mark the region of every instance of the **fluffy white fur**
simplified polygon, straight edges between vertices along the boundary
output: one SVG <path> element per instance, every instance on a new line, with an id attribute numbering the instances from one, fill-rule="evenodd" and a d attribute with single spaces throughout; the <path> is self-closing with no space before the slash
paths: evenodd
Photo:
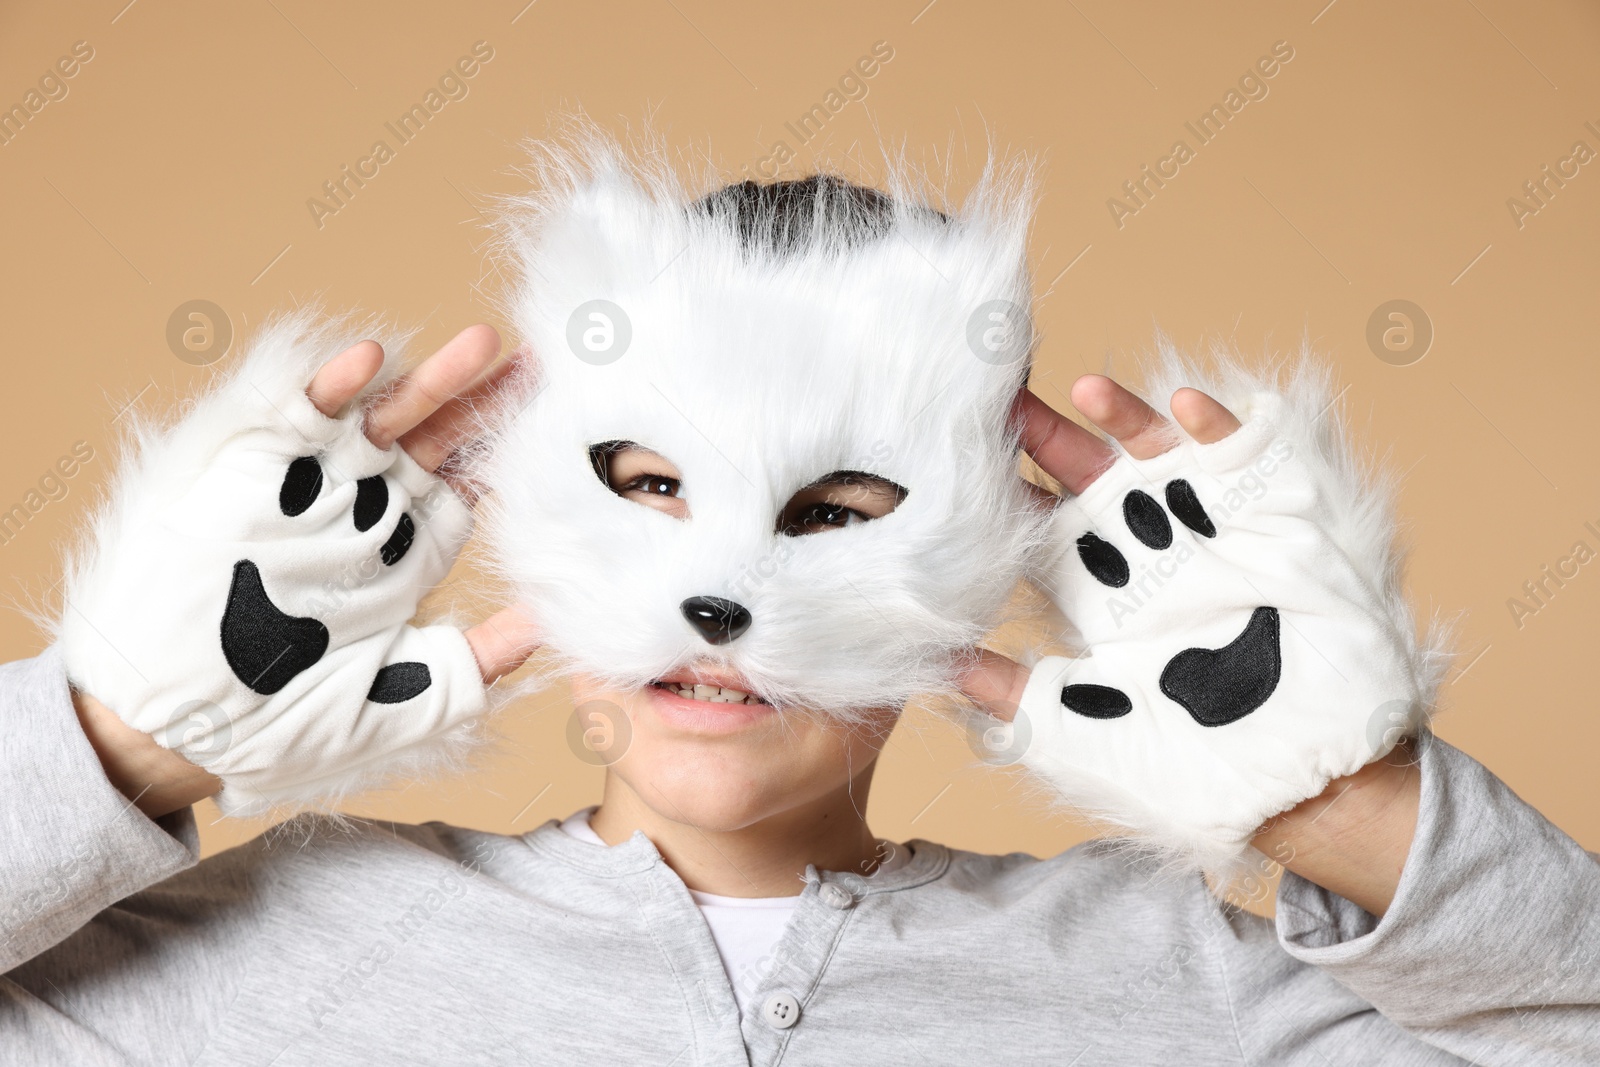
<path id="1" fill-rule="evenodd" d="M 1235 436 L 1198 450 L 1175 424 L 1169 428 L 1174 449 L 1156 460 L 1132 462 L 1125 454 L 1082 496 L 1064 504 L 1057 518 L 1057 556 L 1035 575 L 1078 630 L 1085 654 L 1076 660 L 1048 657 L 1037 665 L 1022 703 L 1033 735 L 1024 759 L 1072 808 L 1128 830 L 1135 844 L 1158 847 L 1175 866 L 1204 868 L 1225 884 L 1246 866 L 1250 833 L 1263 822 L 1387 752 L 1399 734 L 1423 729 L 1451 660 L 1451 627 L 1436 616 L 1420 636 L 1402 587 L 1402 551 L 1394 520 L 1395 476 L 1358 449 L 1344 418 L 1331 369 L 1308 351 L 1278 367 L 1257 370 L 1224 349 L 1204 363 L 1184 356 L 1163 338 L 1145 368 L 1145 396 L 1159 411 L 1169 411 L 1172 394 L 1189 385 L 1222 401 L 1247 424 Z M 1218 648 L 1236 636 L 1257 604 L 1282 612 L 1283 679 L 1261 709 L 1227 726 L 1200 726 L 1156 688 L 1157 677 L 1170 656 L 1188 647 Z M 1138 544 L 1120 516 L 1121 499 L 1133 487 L 1162 500 L 1163 485 L 1174 476 L 1190 478 L 1220 529 L 1217 539 L 1198 538 L 1173 518 L 1176 542 L 1164 555 L 1170 562 L 1187 541 L 1199 551 L 1144 595 L 1107 588 L 1090 578 L 1076 552 L 1076 536 L 1092 529 L 1124 551 L 1136 579 L 1161 555 Z M 1061 709 L 1063 684 L 1113 685 L 1133 698 L 1133 710 L 1123 718 L 1096 721 Z M 1224 495 L 1252 470 L 1248 463 L 1273 441 L 1287 442 L 1295 460 L 1244 484 L 1244 506 L 1224 518 Z M 1409 722 L 1376 713 L 1391 700 L 1413 702 Z M 1130 616 L 1112 617 L 1110 602 L 1144 601 Z M 1248 451 L 1237 451 L 1252 434 L 1259 439 Z"/>
<path id="2" fill-rule="evenodd" d="M 1454 622 L 1440 614 L 1431 614 L 1420 634 L 1404 588 L 1405 538 L 1395 511 L 1400 478 L 1384 459 L 1363 446 L 1348 417 L 1333 366 L 1305 343 L 1294 356 L 1254 366 L 1234 350 L 1216 346 L 1205 361 L 1183 354 L 1166 338 L 1160 336 L 1144 367 L 1142 395 L 1159 411 L 1169 412 L 1173 394 L 1186 386 L 1206 392 L 1247 422 L 1269 403 L 1280 410 L 1274 423 L 1304 459 L 1328 505 L 1325 529 L 1381 600 L 1383 613 L 1403 637 L 1405 654 L 1416 675 L 1425 713 L 1432 715 L 1438 691 L 1454 660 Z"/>
<path id="3" fill-rule="evenodd" d="M 478 471 L 492 489 L 483 524 L 497 567 L 532 611 L 560 665 L 624 688 L 641 686 L 694 659 L 738 669 L 764 699 L 844 716 L 948 686 L 959 654 L 992 629 L 1041 540 L 1043 519 L 1017 475 L 1017 440 L 1007 411 L 1026 374 L 1027 358 L 1002 367 L 978 358 L 968 340 L 969 319 L 986 300 L 1031 305 L 1025 250 L 1034 189 L 1028 168 L 991 165 L 947 225 L 931 216 L 910 167 L 892 167 L 885 189 L 899 204 L 886 236 L 850 250 L 828 230 L 784 258 L 742 247 L 730 219 L 687 212 L 686 205 L 715 186 L 684 181 L 657 146 L 629 152 L 588 127 L 536 149 L 533 193 L 508 204 L 503 245 L 521 275 L 508 311 L 538 364 Z M 777 514 L 798 489 L 838 469 L 863 471 L 890 479 L 910 492 L 893 514 L 856 526 L 796 537 L 777 533 Z M 639 443 L 677 465 L 691 516 L 682 521 L 612 494 L 590 467 L 590 446 L 615 439 Z M 632 345 L 609 365 L 585 361 L 568 346 L 568 323 L 575 310 L 596 298 L 614 302 L 631 321 Z M 721 648 L 706 644 L 681 615 L 680 602 L 695 596 L 723 597 L 746 606 L 754 618 L 748 633 Z"/>
<path id="4" fill-rule="evenodd" d="M 393 375 L 404 338 L 389 345 L 389 364 L 366 394 L 337 419 L 321 415 L 304 393 L 320 365 L 364 336 L 384 336 L 382 324 L 303 312 L 266 325 L 233 370 L 171 419 L 138 422 L 124 446 L 115 482 L 81 543 L 70 553 L 56 634 L 70 680 L 130 722 L 223 778 L 219 802 L 229 814 L 250 814 L 280 805 L 331 800 L 394 775 L 416 775 L 459 751 L 486 699 L 473 655 L 455 626 L 410 627 L 419 600 L 443 577 L 472 526 L 468 509 L 443 482 L 423 471 L 396 447 L 379 451 L 364 438 L 363 410 Z M 253 561 L 274 604 L 287 614 L 318 619 L 331 634 L 326 653 L 272 695 L 262 695 L 234 675 L 218 637 L 237 560 Z M 402 703 L 378 704 L 364 699 L 379 667 L 399 661 L 425 662 L 433 678 L 427 690 Z M 283 515 L 278 496 L 290 461 L 317 455 L 325 476 L 318 499 L 300 516 Z M 357 480 L 382 475 L 389 499 L 382 518 L 364 533 L 351 520 Z M 376 557 L 404 513 L 412 515 L 417 533 L 409 551 L 390 567 Z"/>

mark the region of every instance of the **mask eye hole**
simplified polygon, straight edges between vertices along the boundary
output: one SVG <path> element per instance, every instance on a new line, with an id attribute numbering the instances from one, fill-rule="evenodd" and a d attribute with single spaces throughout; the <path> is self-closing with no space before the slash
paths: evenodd
<path id="1" fill-rule="evenodd" d="M 592 445 L 589 450 L 591 464 L 598 478 L 618 496 L 664 512 L 680 519 L 689 518 L 688 505 L 682 494 L 682 478 L 675 465 L 656 452 L 630 441 L 608 441 Z"/>
<path id="2" fill-rule="evenodd" d="M 861 471 L 843 470 L 830 473 L 802 488 L 788 502 L 778 517 L 777 531 L 785 536 L 799 536 L 843 528 L 882 517 L 894 511 L 908 495 L 908 490 L 885 478 Z"/>

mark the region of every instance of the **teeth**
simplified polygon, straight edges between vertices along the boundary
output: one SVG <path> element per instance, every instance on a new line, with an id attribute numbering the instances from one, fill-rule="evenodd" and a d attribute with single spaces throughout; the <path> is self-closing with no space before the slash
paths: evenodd
<path id="1" fill-rule="evenodd" d="M 683 698 L 715 703 L 759 705 L 766 703 L 753 695 L 740 690 L 705 684 L 696 684 L 691 687 L 672 682 L 661 682 L 661 686 Z"/>

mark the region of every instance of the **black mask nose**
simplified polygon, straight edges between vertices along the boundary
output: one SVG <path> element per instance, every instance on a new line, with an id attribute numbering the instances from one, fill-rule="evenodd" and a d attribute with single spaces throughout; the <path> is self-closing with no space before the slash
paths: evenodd
<path id="1" fill-rule="evenodd" d="M 715 645 L 723 645 L 735 640 L 748 630 L 752 622 L 752 616 L 746 608 L 735 602 L 723 598 L 698 596 L 685 599 L 679 607 L 683 615 L 708 643 Z"/>

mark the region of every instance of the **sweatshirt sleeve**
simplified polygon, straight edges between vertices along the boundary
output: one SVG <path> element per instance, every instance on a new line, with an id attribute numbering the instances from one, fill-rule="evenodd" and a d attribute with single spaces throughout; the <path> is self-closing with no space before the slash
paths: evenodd
<path id="1" fill-rule="evenodd" d="M 53 648 L 35 658 L 0 666 L 0 782 L 0 853 L 6 858 L 0 866 L 0 972 L 8 971 L 62 941 L 111 904 L 197 863 L 199 843 L 192 815 L 188 810 L 152 822 L 110 784 L 78 721 L 60 660 Z"/>
<path id="2" fill-rule="evenodd" d="M 62 666 L 53 650 L 34 659 L 0 666 L 0 835 L 0 915 L 3 925 L 0 995 L 0 1062 L 39 1064 L 162 1064 L 195 1062 L 224 1018 L 257 949 L 263 910 L 250 858 L 226 862 L 238 849 L 200 865 L 195 824 L 189 810 L 152 822 L 111 786 L 79 725 Z"/>
<path id="3" fill-rule="evenodd" d="M 1286 871 L 1279 887 L 1276 924 L 1279 942 L 1291 956 L 1329 975 L 1412 1034 L 1467 1061 L 1487 1065 L 1572 1065 L 1600 1063 L 1600 863 L 1469 756 L 1431 736 L 1421 751 L 1422 794 L 1417 829 L 1393 903 L 1381 921 L 1347 900 Z"/>

